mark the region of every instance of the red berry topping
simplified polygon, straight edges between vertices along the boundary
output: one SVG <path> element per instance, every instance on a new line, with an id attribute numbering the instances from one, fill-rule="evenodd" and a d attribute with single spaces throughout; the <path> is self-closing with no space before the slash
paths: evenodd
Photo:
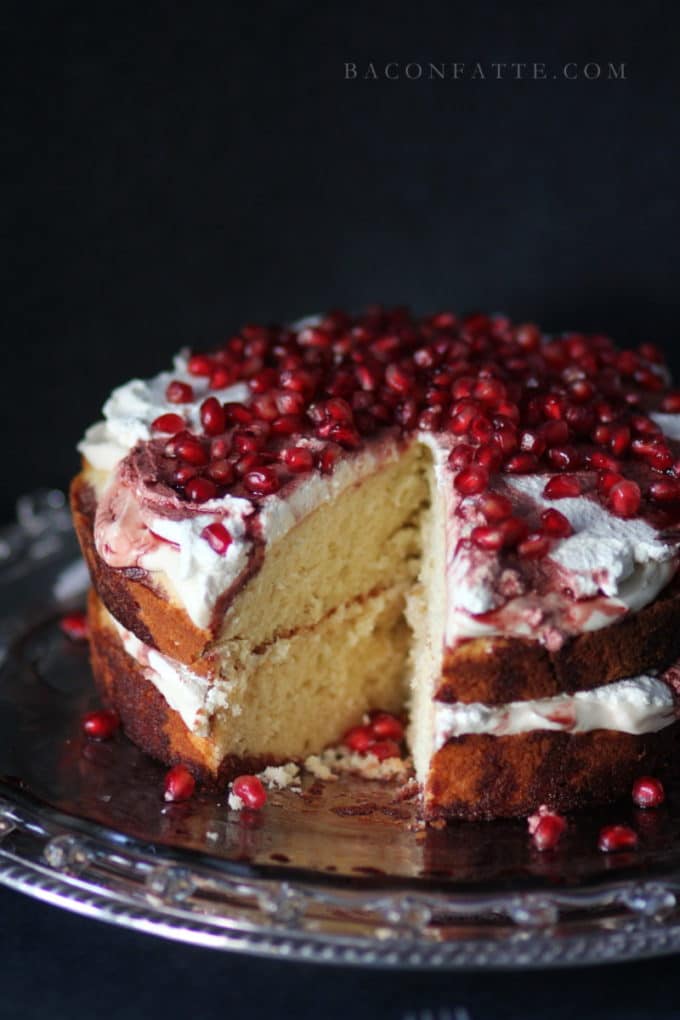
<path id="1" fill-rule="evenodd" d="M 232 786 L 232 792 L 241 799 L 246 807 L 252 810 L 260 810 L 265 804 L 267 799 L 267 795 L 261 781 L 257 776 L 249 775 L 242 775 L 234 779 Z"/>
<path id="2" fill-rule="evenodd" d="M 212 480 L 205 478 L 197 477 L 188 481 L 184 490 L 189 500 L 196 503 L 202 503 L 207 501 L 216 497 L 218 490 L 216 485 Z"/>
<path id="3" fill-rule="evenodd" d="M 273 468 L 265 467 L 261 467 L 250 471 L 244 475 L 243 482 L 247 490 L 254 495 L 263 497 L 277 492 L 280 486 L 276 472 Z"/>
<path id="4" fill-rule="evenodd" d="M 603 827 L 600 831 L 598 839 L 598 849 L 603 852 L 616 852 L 635 849 L 638 843 L 638 836 L 636 832 L 628 826 L 615 824 Z"/>
<path id="5" fill-rule="evenodd" d="M 218 435 L 226 430 L 226 414 L 223 406 L 216 397 L 210 397 L 202 403 L 200 410 L 201 423 L 206 434 L 211 436 Z"/>
<path id="6" fill-rule="evenodd" d="M 506 519 L 512 515 L 513 507 L 511 501 L 506 497 L 497 493 L 488 493 L 481 497 L 479 505 L 479 509 L 488 522 L 497 522 Z"/>
<path id="7" fill-rule="evenodd" d="M 616 483 L 609 489 L 608 496 L 608 503 L 610 508 L 615 515 L 625 518 L 629 518 L 635 516 L 640 508 L 641 500 L 641 494 L 639 486 L 633 481 L 625 480 Z"/>
<path id="8" fill-rule="evenodd" d="M 185 801 L 191 798 L 195 791 L 196 783 L 194 777 L 188 769 L 183 765 L 179 764 L 170 769 L 166 774 L 164 780 L 164 800 L 168 802 L 178 802 Z"/>
<path id="9" fill-rule="evenodd" d="M 165 413 L 153 420 L 150 427 L 152 431 L 174 435 L 184 429 L 186 424 L 184 420 L 180 415 L 173 413 Z"/>
<path id="10" fill-rule="evenodd" d="M 85 641 L 89 636 L 89 630 L 87 616 L 85 612 L 79 611 L 63 615 L 59 622 L 60 628 L 65 635 L 74 641 Z"/>
<path id="11" fill-rule="evenodd" d="M 232 542 L 232 537 L 228 530 L 222 522 L 215 522 L 206 526 L 201 533 L 201 537 L 205 539 L 214 551 L 220 555 L 225 555 Z"/>
<path id="12" fill-rule="evenodd" d="M 215 364 L 212 358 L 206 355 L 197 354 L 191 356 L 188 362 L 188 370 L 190 374 L 197 376 L 210 376 L 214 368 Z"/>
<path id="13" fill-rule="evenodd" d="M 523 557 L 531 559 L 537 559 L 546 556 L 550 550 L 551 543 L 549 537 L 541 533 L 528 534 L 527 538 L 520 542 L 517 548 L 518 554 Z"/>
<path id="14" fill-rule="evenodd" d="M 549 480 L 545 486 L 543 492 L 544 496 L 548 499 L 556 500 L 564 498 L 573 498 L 581 495 L 581 484 L 576 477 L 569 475 L 556 475 Z"/>
<path id="15" fill-rule="evenodd" d="M 291 447 L 281 451 L 281 460 L 291 472 L 298 473 L 309 471 L 314 467 L 314 458 L 311 450 L 304 447 Z"/>
<path id="16" fill-rule="evenodd" d="M 192 385 L 176 380 L 169 383 L 166 389 L 166 399 L 171 403 L 187 403 L 193 401 L 193 390 Z"/>
<path id="17" fill-rule="evenodd" d="M 541 513 L 541 518 L 542 528 L 546 535 L 557 538 L 565 538 L 573 534 L 573 529 L 570 522 L 566 516 L 554 508 L 549 508 Z"/>
<path id="18" fill-rule="evenodd" d="M 86 736 L 92 739 L 99 740 L 106 740 L 111 738 L 116 732 L 120 726 L 120 719 L 116 710 L 103 709 L 87 713 L 82 720 L 82 727 Z"/>
<path id="19" fill-rule="evenodd" d="M 481 466 L 471 465 L 458 473 L 454 480 L 454 485 L 459 492 L 465 495 L 472 495 L 480 493 L 487 487 L 489 478 L 487 470 Z"/>
<path id="20" fill-rule="evenodd" d="M 661 805 L 665 799 L 665 791 L 663 785 L 660 780 L 647 776 L 638 778 L 634 783 L 632 790 L 632 798 L 637 807 L 645 809 L 648 808 L 655 808 Z"/>

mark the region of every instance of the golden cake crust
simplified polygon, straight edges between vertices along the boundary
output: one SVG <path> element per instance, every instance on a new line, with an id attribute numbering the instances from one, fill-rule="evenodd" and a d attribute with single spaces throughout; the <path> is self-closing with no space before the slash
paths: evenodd
<path id="1" fill-rule="evenodd" d="M 449 741 L 433 756 L 424 792 L 424 813 L 428 819 L 453 817 L 474 820 L 530 815 L 542 803 L 558 811 L 566 811 L 609 802 L 628 795 L 635 777 L 650 773 L 662 778 L 673 771 L 680 734 L 680 723 L 676 722 L 660 732 L 638 735 L 602 730 L 574 735 L 557 731 L 539 731 L 499 737 L 482 734 L 465 735 Z"/>

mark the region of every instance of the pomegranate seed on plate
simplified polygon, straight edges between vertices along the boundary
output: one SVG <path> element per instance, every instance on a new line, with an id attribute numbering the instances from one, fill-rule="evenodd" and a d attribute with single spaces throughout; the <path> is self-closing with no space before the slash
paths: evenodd
<path id="1" fill-rule="evenodd" d="M 109 739 L 113 736 L 120 726 L 120 718 L 115 710 L 107 709 L 103 709 L 87 713 L 82 720 L 82 727 L 85 735 L 92 739 L 99 740 L 105 740 Z"/>
<path id="2" fill-rule="evenodd" d="M 60 629 L 69 638 L 74 641 L 86 641 L 89 635 L 89 630 L 87 616 L 85 612 L 81 611 L 76 611 L 62 616 L 59 622 Z"/>
<path id="3" fill-rule="evenodd" d="M 280 487 L 280 483 L 277 474 L 273 468 L 263 466 L 246 472 L 243 479 L 244 486 L 253 494 L 257 496 L 267 496 L 277 492 Z"/>
<path id="4" fill-rule="evenodd" d="M 180 441 L 175 445 L 175 449 L 177 457 L 191 464 L 198 466 L 202 466 L 208 463 L 209 459 L 208 452 L 201 442 L 193 437 L 189 437 Z"/>
<path id="5" fill-rule="evenodd" d="M 650 484 L 649 493 L 650 498 L 656 502 L 676 502 L 680 501 L 680 479 L 674 478 L 663 478 Z"/>
<path id="6" fill-rule="evenodd" d="M 541 806 L 538 811 L 527 819 L 530 836 L 537 850 L 546 851 L 554 849 L 559 842 L 567 827 L 566 818 L 552 811 L 545 806 Z"/>
<path id="7" fill-rule="evenodd" d="M 257 776 L 249 775 L 242 775 L 233 780 L 232 787 L 232 792 L 241 799 L 246 807 L 252 810 L 260 810 L 265 804 L 267 799 L 267 795 L 262 783 Z"/>
<path id="8" fill-rule="evenodd" d="M 517 474 L 530 473 L 536 471 L 538 464 L 536 457 L 530 453 L 519 453 L 510 457 L 505 463 L 503 469 L 507 473 Z"/>
<path id="9" fill-rule="evenodd" d="M 208 398 L 201 404 L 200 411 L 201 423 L 206 434 L 211 436 L 218 435 L 226 430 L 226 414 L 223 406 L 217 398 L 213 396 Z"/>
<path id="10" fill-rule="evenodd" d="M 513 506 L 509 498 L 501 494 L 491 492 L 484 495 L 481 499 L 479 505 L 479 509 L 488 522 L 497 522 L 506 519 L 512 515 Z"/>
<path id="11" fill-rule="evenodd" d="M 190 799 L 193 795 L 195 791 L 196 783 L 194 778 L 190 771 L 184 765 L 180 764 L 171 768 L 166 774 L 164 780 L 164 800 L 167 802 L 180 802 Z"/>
<path id="12" fill-rule="evenodd" d="M 630 850 L 636 848 L 638 843 L 638 837 L 636 832 L 628 826 L 615 824 L 603 827 L 600 831 L 598 839 L 598 849 L 603 852 L 616 852 Z"/>
<path id="13" fill-rule="evenodd" d="M 289 470 L 295 473 L 303 472 L 312 470 L 314 463 L 314 458 L 312 452 L 308 448 L 302 447 L 290 447 L 281 451 L 280 458 Z"/>
<path id="14" fill-rule="evenodd" d="M 390 739 L 398 742 L 404 739 L 404 727 L 400 719 L 389 713 L 383 712 L 379 712 L 371 719 L 370 728 L 375 738 L 379 740 Z"/>
<path id="15" fill-rule="evenodd" d="M 534 533 L 528 535 L 525 539 L 520 542 L 517 548 L 518 554 L 523 557 L 533 559 L 541 558 L 548 554 L 551 544 L 550 539 L 547 535 L 540 533 Z"/>
<path id="16" fill-rule="evenodd" d="M 660 780 L 653 777 L 645 776 L 639 778 L 634 782 L 632 790 L 632 798 L 637 807 L 642 808 L 655 808 L 661 805 L 665 799 L 665 792 L 664 787 Z"/>
<path id="17" fill-rule="evenodd" d="M 401 758 L 400 746 L 393 740 L 389 739 L 383 739 L 375 742 L 370 748 L 368 753 L 372 754 L 381 761 L 391 758 Z"/>

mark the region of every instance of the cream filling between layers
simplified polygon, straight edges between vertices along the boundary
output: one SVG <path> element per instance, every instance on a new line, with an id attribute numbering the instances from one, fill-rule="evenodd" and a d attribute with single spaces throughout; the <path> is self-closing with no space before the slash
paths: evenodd
<path id="1" fill-rule="evenodd" d="M 648 674 L 632 678 L 627 678 L 590 690 L 530 701 L 519 701 L 497 706 L 489 706 L 482 703 L 452 704 L 437 703 L 435 710 L 435 734 L 434 749 L 439 750 L 449 739 L 471 734 L 485 734 L 495 736 L 508 736 L 540 730 L 563 731 L 575 734 L 604 729 L 637 735 L 659 731 L 676 721 L 675 699 L 669 686 L 659 678 Z"/>
<path id="2" fill-rule="evenodd" d="M 209 735 L 211 719 L 218 710 L 229 711 L 231 706 L 225 683 L 217 678 L 198 675 L 180 662 L 160 653 L 143 642 L 118 622 L 110 613 L 108 619 L 119 635 L 127 654 L 141 666 L 145 676 L 160 693 L 170 708 L 178 713 L 189 730 L 199 736 L 205 737 Z M 241 705 L 232 705 L 231 710 L 237 717 L 241 712 Z"/>

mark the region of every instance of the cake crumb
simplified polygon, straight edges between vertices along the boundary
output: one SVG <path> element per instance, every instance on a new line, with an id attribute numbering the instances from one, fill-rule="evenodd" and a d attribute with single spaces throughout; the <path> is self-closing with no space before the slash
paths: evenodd
<path id="1" fill-rule="evenodd" d="M 321 755 L 310 755 L 304 762 L 304 766 L 305 770 L 318 779 L 328 781 L 336 781 L 338 777 L 333 772 L 329 766 L 323 761 Z"/>
<path id="2" fill-rule="evenodd" d="M 398 777 L 403 777 L 409 767 L 409 760 L 393 757 L 381 761 L 372 753 L 362 754 L 352 751 L 342 746 L 325 749 L 319 757 L 321 763 L 333 773 L 351 773 L 358 774 L 367 779 L 380 780 L 388 780 Z"/>
<path id="3" fill-rule="evenodd" d="M 230 791 L 228 799 L 228 804 L 230 809 L 236 811 L 241 811 L 245 806 L 244 801 L 237 795 Z"/>
<path id="4" fill-rule="evenodd" d="M 300 770 L 298 765 L 292 761 L 280 766 L 269 766 L 259 773 L 258 777 L 266 788 L 271 789 L 285 789 L 289 788 L 296 789 L 300 789 Z"/>

